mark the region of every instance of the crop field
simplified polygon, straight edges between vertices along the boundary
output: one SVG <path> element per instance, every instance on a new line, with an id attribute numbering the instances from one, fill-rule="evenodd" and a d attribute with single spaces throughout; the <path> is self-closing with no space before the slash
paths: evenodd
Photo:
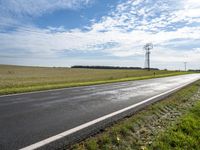
<path id="1" fill-rule="evenodd" d="M 0 65 L 0 94 L 4 94 L 24 92 L 41 90 L 66 87 L 97 84 L 116 82 L 143 79 L 147 79 L 155 77 L 159 77 L 168 76 L 174 75 L 185 74 L 185 72 L 165 71 L 158 71 L 136 70 L 123 70 L 109 69 L 111 70 L 105 69 L 73 69 L 69 68 L 41 67 L 28 67 L 18 66 L 4 65 Z M 156 75 L 154 77 L 154 71 Z"/>

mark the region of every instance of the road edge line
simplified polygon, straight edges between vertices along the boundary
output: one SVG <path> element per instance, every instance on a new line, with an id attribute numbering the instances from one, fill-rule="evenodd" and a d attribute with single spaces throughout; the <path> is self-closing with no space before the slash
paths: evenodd
<path id="1" fill-rule="evenodd" d="M 176 91 L 200 79 L 195 79 L 193 80 L 188 82 L 182 85 L 167 91 L 160 94 L 156 95 L 141 102 L 134 104 L 130 106 L 114 112 L 104 116 L 98 118 L 83 124 L 58 134 L 43 140 L 25 147 L 20 149 L 21 150 L 33 150 L 42 147 L 55 141 L 70 135 L 88 127 L 105 120 L 112 117 L 120 114 L 127 111 L 139 106 L 155 99 L 170 93 L 174 91 Z"/>

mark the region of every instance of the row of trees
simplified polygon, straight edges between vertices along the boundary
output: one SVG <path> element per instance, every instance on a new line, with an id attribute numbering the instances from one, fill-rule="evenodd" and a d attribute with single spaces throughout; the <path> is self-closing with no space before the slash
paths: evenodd
<path id="1" fill-rule="evenodd" d="M 200 70 L 194 70 L 191 69 L 187 71 L 194 72 L 200 72 Z"/>
<path id="2" fill-rule="evenodd" d="M 112 66 L 87 66 L 77 65 L 75 66 L 70 67 L 73 68 L 78 68 L 93 69 L 126 69 L 139 70 L 143 70 L 147 68 L 135 67 L 126 67 Z M 151 70 L 160 70 L 156 68 L 155 68 L 151 68 Z"/>

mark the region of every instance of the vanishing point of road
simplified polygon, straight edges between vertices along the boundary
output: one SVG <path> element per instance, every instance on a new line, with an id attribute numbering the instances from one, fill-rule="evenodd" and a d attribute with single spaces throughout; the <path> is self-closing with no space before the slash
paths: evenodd
<path id="1" fill-rule="evenodd" d="M 183 75 L 170 77 L 150 79 L 146 80 L 123 82 L 91 86 L 87 86 L 45 91 L 41 92 L 36 92 L 21 94 L 16 94 L 4 96 L 0 96 L 0 149 L 2 150 L 29 149 L 39 148 L 42 145 L 53 142 L 51 140 L 59 140 L 71 133 L 75 134 L 76 132 L 81 133 L 80 131 L 84 128 L 106 119 L 111 118 L 116 115 L 127 109 L 134 109 L 140 105 L 144 104 L 145 100 L 153 100 L 153 99 L 178 89 L 199 79 L 200 79 L 200 74 L 189 74 L 187 75 Z M 133 106 L 135 107 L 128 108 L 128 107 Z"/>

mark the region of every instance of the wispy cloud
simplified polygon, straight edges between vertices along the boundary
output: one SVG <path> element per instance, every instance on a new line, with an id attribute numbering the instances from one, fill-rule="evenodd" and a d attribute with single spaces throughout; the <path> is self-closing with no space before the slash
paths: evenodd
<path id="1" fill-rule="evenodd" d="M 1 26 L 12 25 L 10 24 L 17 25 L 15 24 L 19 25 L 21 21 L 22 22 L 24 23 L 26 22 L 30 19 L 34 17 L 37 17 L 47 13 L 51 13 L 54 11 L 64 9 L 79 9 L 86 6 L 91 4 L 95 0 L 1 0 L 0 3 L 0 24 Z"/>
<path id="2" fill-rule="evenodd" d="M 1 3 L 1 11 L 5 13 L 13 14 L 13 16 L 23 15 L 32 16 L 36 16 L 41 15 L 44 13 L 50 12 L 61 9 L 75 9 L 80 8 L 89 4 L 93 1 L 89 0 L 8 0 L 4 1 L 2 0 Z"/>
<path id="3" fill-rule="evenodd" d="M 100 51 L 110 56 L 123 57 L 142 56 L 144 52 L 141 47 L 147 42 L 153 42 L 155 46 L 155 49 L 152 56 L 155 62 L 167 62 L 165 63 L 188 61 L 195 63 L 199 62 L 200 54 L 199 47 L 200 49 L 200 4 L 195 0 L 173 1 L 175 0 L 128 0 L 120 3 L 106 16 L 95 22 L 93 21 L 91 25 L 87 27 L 87 31 L 83 31 L 79 29 L 66 30 L 62 27 L 56 28 L 49 27 L 45 29 L 41 29 L 31 25 L 19 27 L 10 33 L 4 32 L 0 33 L 0 53 L 7 51 L 9 53 L 10 50 L 22 50 L 36 56 L 40 56 L 44 57 L 44 52 L 46 56 L 56 56 L 59 52 L 68 50 L 73 51 L 81 51 L 85 52 L 90 51 Z M 8 0 L 7 2 L 1 3 L 4 8 L 3 12 L 31 16 L 36 16 L 59 9 L 75 9 L 89 4 L 92 1 L 86 0 L 56 0 L 49 1 L 45 0 L 37 1 Z"/>

